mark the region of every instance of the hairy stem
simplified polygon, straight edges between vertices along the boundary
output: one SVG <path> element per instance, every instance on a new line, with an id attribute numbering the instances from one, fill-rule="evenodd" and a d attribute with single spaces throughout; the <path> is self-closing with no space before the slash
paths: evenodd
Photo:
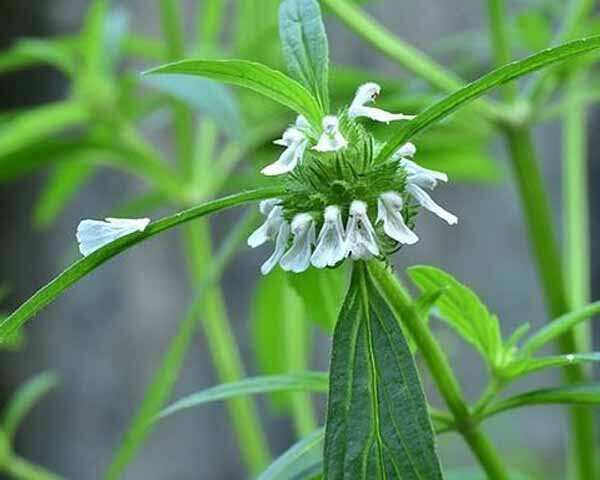
<path id="1" fill-rule="evenodd" d="M 455 420 L 456 428 L 463 437 L 478 460 L 490 480 L 508 480 L 508 474 L 497 452 L 491 443 L 474 422 L 459 384 L 444 352 L 429 330 L 426 323 L 421 317 L 409 295 L 388 267 L 378 261 L 372 261 L 369 265 L 369 269 L 384 296 L 395 314 L 401 321 L 416 343 L 434 379 L 439 390 Z"/>
<path id="2" fill-rule="evenodd" d="M 515 130 L 507 129 L 506 135 L 523 210 L 542 287 L 551 316 L 556 318 L 569 311 L 566 293 L 560 253 L 556 239 L 548 196 L 544 187 L 530 131 L 525 129 Z M 595 433 L 593 412 L 589 408 L 581 407 L 570 407 L 570 425 L 573 451 L 578 453 L 574 459 L 577 465 L 578 479 L 583 480 L 593 480 L 597 478 Z M 572 329 L 557 340 L 560 352 L 566 354 L 578 352 L 575 333 Z M 580 365 L 573 365 L 563 370 L 566 380 L 572 384 L 582 383 L 588 380 L 584 368 Z"/>

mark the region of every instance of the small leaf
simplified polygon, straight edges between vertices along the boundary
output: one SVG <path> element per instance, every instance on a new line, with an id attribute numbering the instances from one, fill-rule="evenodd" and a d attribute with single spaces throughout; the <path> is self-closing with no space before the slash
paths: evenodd
<path id="1" fill-rule="evenodd" d="M 45 372 L 35 376 L 17 390 L 9 401 L 3 413 L 1 423 L 3 431 L 8 438 L 13 438 L 19 426 L 24 418 L 39 401 L 50 391 L 55 388 L 58 382 L 56 375 L 49 372 Z"/>
<path id="2" fill-rule="evenodd" d="M 289 480 L 310 479 L 322 470 L 323 458 L 322 450 L 325 431 L 321 428 L 295 444 L 270 465 L 268 469 L 259 476 L 257 480 Z"/>
<path id="3" fill-rule="evenodd" d="M 492 365 L 496 365 L 500 359 L 502 351 L 502 340 L 498 320 L 496 316 L 490 313 L 474 292 L 447 273 L 434 267 L 424 266 L 416 266 L 408 269 L 408 274 L 423 293 L 447 289 L 437 302 L 440 317 L 456 330 L 462 337 L 476 347 L 480 352 Z"/>
<path id="4" fill-rule="evenodd" d="M 227 88 L 217 82 L 198 77 L 186 75 L 154 75 L 143 77 L 143 83 L 186 103 L 201 113 L 206 115 L 210 118 L 231 138 L 240 139 L 244 128 L 240 110 L 235 98 Z"/>
<path id="5" fill-rule="evenodd" d="M 8 72 L 16 70 L 35 66 L 41 64 L 49 64 L 70 75 L 75 70 L 74 39 L 69 38 L 47 39 L 24 38 L 20 40 L 11 48 L 0 53 L 0 72 Z"/>
<path id="6" fill-rule="evenodd" d="M 513 378 L 523 376 L 549 368 L 565 367 L 577 365 L 584 363 L 600 361 L 600 353 L 593 352 L 591 353 L 577 353 L 564 355 L 544 357 L 531 359 L 527 359 L 520 361 L 516 360 L 514 364 L 510 365 L 500 373 Z"/>
<path id="7" fill-rule="evenodd" d="M 244 60 L 186 60 L 160 66 L 149 71 L 145 74 L 179 74 L 200 76 L 247 88 L 263 95 L 283 105 L 304 116 L 312 123 L 315 128 L 319 128 L 323 112 L 318 102 L 305 87 L 278 71 L 261 64 Z"/>
<path id="8" fill-rule="evenodd" d="M 549 342 L 561 336 L 582 322 L 587 320 L 600 313 L 600 302 L 595 302 L 580 309 L 568 313 L 554 320 L 530 337 L 522 346 L 522 354 L 526 356 L 531 355 L 537 351 Z"/>
<path id="9" fill-rule="evenodd" d="M 422 131 L 436 123 L 473 100 L 496 88 L 524 75 L 564 60 L 569 59 L 600 48 L 600 34 L 564 44 L 556 47 L 550 48 L 521 60 L 510 63 L 495 70 L 467 85 L 432 105 L 422 112 L 414 119 L 397 128 L 396 135 L 384 145 L 378 157 L 385 160 L 390 156 L 402 145 Z"/>
<path id="10" fill-rule="evenodd" d="M 442 479 L 441 467 L 437 456 L 434 435 L 425 398 L 415 363 L 401 329 L 389 307 L 379 293 L 361 263 L 356 263 L 351 285 L 342 309 L 334 334 L 330 376 L 330 390 L 324 452 L 324 475 L 329 480 L 348 479 L 348 471 L 353 473 L 353 480 L 420 478 L 431 480 Z"/>
<path id="11" fill-rule="evenodd" d="M 208 202 L 151 223 L 144 232 L 137 232 L 121 238 L 109 244 L 90 255 L 76 262 L 38 291 L 0 324 L 0 343 L 3 343 L 16 330 L 75 283 L 88 274 L 115 256 L 133 246 L 159 233 L 179 225 L 224 209 L 240 205 L 247 202 L 276 197 L 282 193 L 280 188 L 265 188 L 258 190 L 248 191 Z"/>
<path id="12" fill-rule="evenodd" d="M 164 409 L 157 418 L 161 419 L 181 411 L 208 403 L 225 400 L 237 397 L 276 392 L 327 392 L 328 385 L 327 374 L 318 372 L 301 373 L 263 376 L 245 379 L 241 381 L 219 385 L 185 397 Z"/>
<path id="13" fill-rule="evenodd" d="M 329 55 L 328 42 L 318 2 L 314 0 L 284 0 L 281 4 L 279 11 L 279 28 L 283 53 L 290 75 L 308 88 L 317 98 L 324 112 L 329 112 Z"/>
<path id="14" fill-rule="evenodd" d="M 317 324 L 321 327 L 328 333 L 332 334 L 339 312 L 339 306 L 343 301 L 346 278 L 346 271 L 343 267 L 334 269 L 310 269 L 300 274 L 288 274 L 288 280 L 293 287 L 302 299 L 309 319 Z"/>

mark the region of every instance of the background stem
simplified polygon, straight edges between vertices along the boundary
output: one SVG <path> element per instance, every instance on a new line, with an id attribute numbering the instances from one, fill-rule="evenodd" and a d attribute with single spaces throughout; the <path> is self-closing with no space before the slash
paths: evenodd
<path id="1" fill-rule="evenodd" d="M 497 67 L 507 64 L 511 61 L 511 54 L 508 19 L 504 0 L 488 0 L 488 13 L 492 48 L 494 52 L 495 62 Z M 511 102 L 516 98 L 517 90 L 517 82 L 510 82 L 502 87 L 502 91 L 506 100 Z"/>
<path id="2" fill-rule="evenodd" d="M 421 318 L 411 298 L 394 274 L 385 265 L 378 261 L 371 261 L 369 265 L 369 269 L 392 310 L 415 341 L 424 359 L 439 390 L 454 418 L 457 429 L 463 437 L 480 463 L 490 480 L 508 480 L 508 474 L 497 452 L 487 438 L 480 430 L 472 418 L 460 386 L 444 352 L 429 330 L 425 321 Z"/>
<path id="3" fill-rule="evenodd" d="M 234 382 L 243 378 L 245 374 L 239 350 L 229 321 L 220 287 L 214 285 L 207 288 L 202 309 L 203 320 L 202 324 L 206 338 L 206 344 L 209 348 L 220 382 L 225 383 Z M 251 398 L 239 398 L 231 400 L 227 403 L 235 431 L 238 437 L 238 444 L 245 462 L 250 472 L 257 473 L 267 465 L 270 458 L 266 440 L 263 433 L 256 408 Z M 205 221 L 200 221 L 188 226 L 185 231 L 185 245 L 188 256 L 190 273 L 193 283 L 201 280 L 207 264 L 207 259 L 211 258 L 212 252 L 209 224 Z"/>
<path id="4" fill-rule="evenodd" d="M 506 129 L 506 135 L 523 210 L 542 287 L 551 316 L 555 318 L 569 311 L 566 293 L 560 253 L 556 240 L 549 200 L 544 187 L 530 131 L 524 128 L 518 130 Z M 593 411 L 588 408 L 582 407 L 570 407 L 572 450 L 575 456 L 576 469 L 580 480 L 597 480 L 596 440 Z M 583 383 L 588 380 L 585 370 L 580 364 L 563 369 L 565 378 L 569 384 Z M 558 339 L 559 352 L 566 354 L 578 352 L 575 332 L 572 330 Z"/>

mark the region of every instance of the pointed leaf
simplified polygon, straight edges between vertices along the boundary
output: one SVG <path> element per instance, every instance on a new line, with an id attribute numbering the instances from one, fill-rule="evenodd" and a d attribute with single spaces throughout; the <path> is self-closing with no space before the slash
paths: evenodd
<path id="1" fill-rule="evenodd" d="M 304 373 L 273 375 L 250 378 L 237 382 L 219 385 L 182 398 L 163 410 L 157 418 L 161 419 L 181 411 L 208 403 L 237 397 L 274 392 L 326 392 L 328 387 L 327 373 L 317 372 L 306 372 Z"/>
<path id="2" fill-rule="evenodd" d="M 61 274 L 37 292 L 0 324 L 0 344 L 4 341 L 7 337 L 79 280 L 118 254 L 143 241 L 166 230 L 209 214 L 247 202 L 276 197 L 282 194 L 281 188 L 265 188 L 236 194 L 216 200 L 210 201 L 200 205 L 164 218 L 150 224 L 144 232 L 137 232 L 121 238 L 109 244 L 90 255 L 74 263 Z"/>
<path id="3" fill-rule="evenodd" d="M 323 458 L 322 450 L 325 431 L 321 428 L 294 445 L 270 465 L 268 469 L 259 476 L 257 480 L 290 480 L 309 479 L 316 475 L 322 470 Z"/>
<path id="4" fill-rule="evenodd" d="M 502 374 L 515 378 L 523 376 L 549 368 L 565 367 L 577 365 L 590 362 L 600 362 L 600 353 L 596 352 L 590 353 L 578 353 L 529 359 L 521 361 L 517 361 L 502 371 Z"/>
<path id="5" fill-rule="evenodd" d="M 261 64 L 244 60 L 186 60 L 157 67 L 145 73 L 150 74 L 179 74 L 200 76 L 247 88 L 263 95 L 291 109 L 297 113 L 305 116 L 316 128 L 320 127 L 323 112 L 317 101 L 305 87 L 278 71 Z"/>
<path id="6" fill-rule="evenodd" d="M 495 316 L 491 314 L 474 292 L 447 273 L 434 267 L 424 266 L 416 266 L 408 269 L 408 274 L 423 293 L 437 291 L 441 289 L 446 290 L 437 303 L 439 310 L 439 316 L 455 329 L 463 338 L 475 346 L 486 359 L 494 366 L 499 361 L 502 350 L 502 340 L 498 320 Z"/>
<path id="7" fill-rule="evenodd" d="M 308 88 L 318 100 L 324 112 L 329 111 L 329 93 L 328 89 L 329 67 L 329 55 L 328 42 L 318 2 L 314 0 L 284 0 L 281 4 L 279 11 L 279 29 L 283 53 L 290 75 Z"/>
<path id="8" fill-rule="evenodd" d="M 330 375 L 330 391 L 324 453 L 324 474 L 328 480 L 348 479 L 348 471 L 353 473 L 352 478 L 358 480 L 421 478 L 432 480 L 442 480 L 441 467 L 437 456 L 434 435 L 420 379 L 411 353 L 398 323 L 361 264 L 356 264 L 353 279 L 335 330 Z"/>

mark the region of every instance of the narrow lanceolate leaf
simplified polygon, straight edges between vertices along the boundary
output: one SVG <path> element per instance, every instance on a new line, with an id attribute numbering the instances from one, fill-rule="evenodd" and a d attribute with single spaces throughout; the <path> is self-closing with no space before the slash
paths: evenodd
<path id="1" fill-rule="evenodd" d="M 237 382 L 219 385 L 182 398 L 166 408 L 160 413 L 159 418 L 163 418 L 184 410 L 212 402 L 225 400 L 236 397 L 276 392 L 326 392 L 328 387 L 328 378 L 326 373 L 316 372 L 307 372 L 303 373 L 274 375 L 250 378 Z"/>
<path id="2" fill-rule="evenodd" d="M 420 379 L 411 353 L 398 323 L 361 264 L 356 264 L 352 282 L 335 330 L 330 375 L 330 391 L 324 453 L 324 472 L 326 480 L 340 480 L 417 479 L 442 480 L 441 467 L 437 456 L 434 435 Z"/>
<path id="3" fill-rule="evenodd" d="M 490 313 L 486 307 L 472 290 L 459 282 L 449 274 L 437 268 L 428 266 L 415 266 L 408 269 L 408 273 L 412 280 L 424 294 L 444 291 L 437 302 L 439 316 L 451 326 L 467 341 L 476 347 L 485 358 L 493 365 L 500 360 L 503 345 L 498 320 L 496 316 Z"/>
<path id="4" fill-rule="evenodd" d="M 137 232 L 121 238 L 96 251 L 92 254 L 76 262 L 36 293 L 0 324 L 0 342 L 4 341 L 7 337 L 60 295 L 76 282 L 118 254 L 151 237 L 179 225 L 224 209 L 233 207 L 247 202 L 265 199 L 279 196 L 283 194 L 281 188 L 265 188 L 236 194 L 216 200 L 211 201 L 167 217 L 152 223 L 142 232 Z"/>
<path id="5" fill-rule="evenodd" d="M 304 116 L 317 128 L 320 124 L 323 112 L 318 102 L 308 90 L 296 81 L 278 71 L 261 64 L 244 60 L 186 60 L 160 66 L 145 73 L 149 74 L 174 74 L 195 75 L 220 81 L 252 90 L 265 96 L 283 105 Z"/>
<path id="6" fill-rule="evenodd" d="M 540 371 L 549 368 L 565 367 L 577 365 L 584 363 L 595 362 L 600 362 L 600 353 L 596 352 L 590 353 L 578 353 L 530 359 L 526 359 L 521 362 L 518 362 L 502 371 L 502 374 L 511 377 L 519 377 Z"/>
<path id="7" fill-rule="evenodd" d="M 328 89 L 329 67 L 329 55 L 328 42 L 318 2 L 314 0 L 284 0 L 281 4 L 279 12 L 279 28 L 283 53 L 290 75 L 311 90 L 318 100 L 322 108 L 326 113 L 329 109 L 329 93 Z"/>
<path id="8" fill-rule="evenodd" d="M 57 377 L 52 373 L 48 372 L 44 372 L 32 378 L 18 389 L 10 400 L 2 415 L 1 425 L 1 429 L 8 438 L 12 438 L 16 432 L 21 422 L 29 412 L 41 399 L 44 396 L 56 386 L 58 382 Z"/>
<path id="9" fill-rule="evenodd" d="M 317 475 L 322 470 L 323 458 L 322 450 L 323 448 L 323 441 L 325 433 L 323 427 L 306 437 L 294 445 L 269 466 L 269 468 L 258 477 L 258 480 L 289 480 L 310 479 Z"/>
<path id="10" fill-rule="evenodd" d="M 397 133 L 385 144 L 378 158 L 385 159 L 391 155 L 410 138 L 446 117 L 454 111 L 488 92 L 517 78 L 550 65 L 600 48 L 600 34 L 590 37 L 570 42 L 554 48 L 550 48 L 521 60 L 510 63 L 493 71 L 460 89 L 429 107 L 421 113 L 413 120 L 404 124 L 398 128 Z"/>
<path id="11" fill-rule="evenodd" d="M 591 384 L 557 388 L 542 389 L 524 393 L 519 395 L 502 400 L 492 405 L 482 413 L 482 417 L 488 417 L 501 412 L 527 406 L 550 404 L 596 405 L 600 405 L 600 384 Z"/>

